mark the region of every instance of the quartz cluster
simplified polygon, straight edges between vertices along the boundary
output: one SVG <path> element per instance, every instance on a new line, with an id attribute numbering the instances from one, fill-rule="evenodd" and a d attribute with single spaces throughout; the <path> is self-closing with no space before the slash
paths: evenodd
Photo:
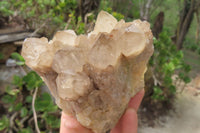
<path id="1" fill-rule="evenodd" d="M 49 88 L 53 96 L 55 97 L 57 105 L 66 113 L 75 117 L 80 124 L 90 129 L 95 133 L 106 133 L 109 129 L 113 128 L 123 114 L 131 97 L 144 87 L 144 75 L 148 61 L 153 52 L 152 37 L 153 39 L 149 23 L 138 20 L 126 23 L 124 20 L 117 21 L 114 17 L 106 12 L 102 11 L 99 14 L 93 31 L 87 35 L 81 35 L 77 36 L 73 30 L 58 31 L 54 36 L 52 40 L 48 41 L 47 38 L 28 38 L 23 42 L 22 55 L 26 59 L 26 64 L 40 75 Z"/>

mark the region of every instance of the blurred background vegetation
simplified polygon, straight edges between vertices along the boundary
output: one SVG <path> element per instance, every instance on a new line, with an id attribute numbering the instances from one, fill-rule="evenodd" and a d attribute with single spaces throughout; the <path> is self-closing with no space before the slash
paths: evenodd
<path id="1" fill-rule="evenodd" d="M 139 19 L 147 21 L 151 24 L 151 28 L 154 35 L 154 43 L 155 51 L 148 65 L 148 70 L 145 76 L 146 94 L 141 108 L 146 108 L 149 112 L 158 111 L 152 117 L 158 117 L 164 113 L 167 113 L 168 109 L 173 109 L 172 105 L 176 93 L 183 91 L 186 85 L 195 77 L 200 73 L 200 10 L 200 0 L 108 0 L 22 0 L 1 0 L 0 3 L 0 100 L 0 132 L 19 133 L 27 133 L 36 132 L 35 125 L 39 125 L 39 131 L 53 133 L 59 131 L 60 121 L 60 111 L 54 103 L 52 98 L 40 77 L 24 65 L 24 60 L 20 54 L 22 42 L 26 37 L 37 37 L 46 36 L 50 40 L 57 30 L 72 29 L 78 34 L 87 34 L 93 29 L 96 17 L 100 10 L 105 10 L 119 20 L 124 19 L 127 21 L 132 21 L 135 19 Z M 34 112 L 37 112 L 37 124 L 34 120 Z"/>

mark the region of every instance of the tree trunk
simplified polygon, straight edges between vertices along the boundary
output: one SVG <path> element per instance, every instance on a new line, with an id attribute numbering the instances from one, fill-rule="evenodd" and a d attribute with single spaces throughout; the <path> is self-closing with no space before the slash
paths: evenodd
<path id="1" fill-rule="evenodd" d="M 175 37 L 172 39 L 175 41 L 177 48 L 178 49 L 182 49 L 184 40 L 186 35 L 188 32 L 190 26 L 193 19 L 194 14 L 197 8 L 199 8 L 199 6 L 200 2 L 197 0 L 185 0 L 184 3 L 184 7 L 180 15 L 179 23 L 177 28 Z"/>
<path id="2" fill-rule="evenodd" d="M 78 8 L 76 10 L 76 16 L 77 18 L 80 14 L 83 22 L 84 22 L 85 15 L 88 13 L 92 12 L 93 11 L 97 11 L 99 7 L 100 3 L 101 0 L 78 0 Z"/>
<path id="3" fill-rule="evenodd" d="M 150 15 L 150 10 L 153 0 L 148 0 L 146 1 L 142 2 L 144 3 L 140 3 L 140 19 L 143 20 L 149 21 Z"/>
<path id="4" fill-rule="evenodd" d="M 154 24 L 152 31 L 155 38 L 156 36 L 157 40 L 159 38 L 159 34 L 162 32 L 164 19 L 164 12 L 160 12 L 157 16 L 155 21 Z"/>

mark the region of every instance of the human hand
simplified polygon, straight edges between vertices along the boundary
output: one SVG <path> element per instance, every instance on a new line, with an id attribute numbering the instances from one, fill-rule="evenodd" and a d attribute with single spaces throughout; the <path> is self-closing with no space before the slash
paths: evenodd
<path id="1" fill-rule="evenodd" d="M 110 133 L 137 133 L 138 121 L 137 115 L 137 111 L 144 95 L 144 90 L 142 90 L 136 94 L 130 101 L 128 107 L 126 111 L 117 124 L 111 131 Z M 82 126 L 76 119 L 71 116 L 65 115 L 67 114 L 62 113 L 61 120 L 61 122 L 60 133 L 92 133 L 92 131 Z"/>

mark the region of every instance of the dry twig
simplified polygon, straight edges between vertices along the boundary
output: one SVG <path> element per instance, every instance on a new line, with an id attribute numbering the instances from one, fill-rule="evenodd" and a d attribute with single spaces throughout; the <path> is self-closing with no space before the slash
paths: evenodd
<path id="1" fill-rule="evenodd" d="M 23 118 L 20 122 L 20 123 L 22 126 L 23 128 L 24 126 L 24 122 L 29 119 L 29 116 L 27 116 Z"/>
<path id="2" fill-rule="evenodd" d="M 38 88 L 39 87 L 35 88 L 35 93 L 34 91 L 32 102 L 32 107 L 34 119 L 35 126 L 37 133 L 40 133 L 40 128 L 39 130 L 37 119 L 37 115 L 35 109 L 35 101 L 38 89 Z"/>
<path id="3" fill-rule="evenodd" d="M 18 114 L 18 112 L 15 112 L 10 118 L 10 125 L 11 129 L 10 132 L 12 132 L 12 128 L 16 133 L 18 130 L 15 125 L 14 122 L 14 121 Z"/>
<path id="4" fill-rule="evenodd" d="M 64 30 L 67 30 L 69 25 L 71 22 L 71 18 L 69 18 L 65 27 Z"/>
<path id="5" fill-rule="evenodd" d="M 38 33 L 40 29 L 41 29 L 45 26 L 49 19 L 46 19 L 44 23 L 31 34 L 30 37 L 32 37 Z"/>

